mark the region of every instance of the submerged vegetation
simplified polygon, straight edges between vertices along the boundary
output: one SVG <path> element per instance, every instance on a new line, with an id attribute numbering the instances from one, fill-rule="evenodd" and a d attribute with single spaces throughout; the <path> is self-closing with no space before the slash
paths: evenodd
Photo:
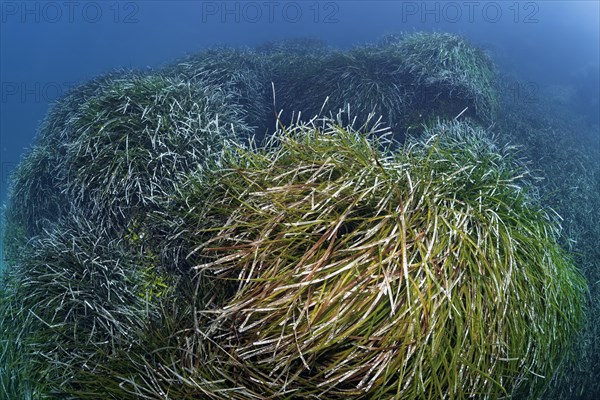
<path id="1" fill-rule="evenodd" d="M 146 212 L 154 208 L 156 198 L 175 192 L 179 174 L 184 174 L 199 168 L 211 157 L 222 149 L 226 140 L 233 140 L 236 134 L 244 134 L 245 127 L 239 116 L 242 111 L 239 105 L 229 99 L 230 94 L 218 85 L 209 81 L 197 81 L 193 83 L 156 74 L 145 76 L 134 76 L 120 80 L 113 80 L 104 85 L 100 93 L 81 105 L 72 117 L 75 136 L 70 143 L 65 144 L 65 180 L 64 189 L 76 209 L 84 210 L 84 215 L 112 228 L 124 226 L 135 211 Z"/>
<path id="2" fill-rule="evenodd" d="M 316 40 L 273 42 L 255 49 L 211 49 L 149 73 L 118 71 L 77 87 L 53 107 L 41 127 L 38 141 L 15 171 L 4 218 L 5 266 L 0 284 L 0 392 L 11 399 L 288 399 L 593 398 L 597 387 L 600 315 L 599 266 L 600 171 L 588 147 L 573 145 L 573 126 L 540 116 L 544 111 L 513 104 L 499 88 L 488 56 L 457 35 L 416 33 L 389 37 L 377 43 L 340 52 Z"/>
<path id="3" fill-rule="evenodd" d="M 198 346 L 219 343 L 213 363 L 218 376 L 253 393 L 282 398 L 470 398 L 541 392 L 547 376 L 551 376 L 581 321 L 585 283 L 558 244 L 555 225 L 520 181 L 525 173 L 505 160 L 506 155 L 496 151 L 483 132 L 462 124 L 435 125 L 422 140 L 411 142 L 400 154 L 377 150 L 383 145 L 366 132 L 357 132 L 325 119 L 322 124 L 296 124 L 275 134 L 263 150 L 234 149 L 224 168 L 194 184 L 190 200 L 208 195 L 205 205 L 191 210 L 197 225 L 195 250 L 202 262 L 195 267 L 204 291 L 222 294 L 205 306 L 206 317 L 198 322 L 206 337 Z"/>
<path id="4" fill-rule="evenodd" d="M 494 118 L 497 110 L 498 96 L 492 63 L 484 53 L 471 45 L 463 38 L 455 35 L 414 33 L 410 35 L 388 37 L 376 44 L 359 46 L 347 51 L 334 51 L 317 42 L 310 42 L 307 47 L 312 50 L 308 56 L 299 51 L 297 42 L 292 42 L 289 47 L 284 44 L 270 47 L 266 55 L 270 67 L 275 88 L 279 89 L 277 106 L 287 111 L 301 111 L 307 119 L 324 113 L 336 115 L 339 110 L 350 107 L 351 115 L 359 121 L 365 121 L 370 112 L 382 117 L 382 122 L 391 128 L 399 139 L 403 138 L 407 129 L 416 129 L 433 117 L 453 118 L 463 110 L 468 109 L 465 115 L 481 122 L 490 123 Z M 284 116 L 286 122 L 291 122 L 290 116 Z"/>
<path id="5" fill-rule="evenodd" d="M 445 33 L 415 33 L 395 42 L 391 40 L 387 41 L 388 45 L 404 57 L 405 68 L 413 83 L 421 89 L 417 94 L 419 102 L 429 106 L 432 98 L 443 104 L 442 101 L 455 105 L 457 114 L 461 109 L 462 104 L 473 107 L 477 117 L 483 121 L 490 122 L 495 119 L 499 103 L 495 79 L 495 71 L 489 58 L 479 49 L 472 46 L 461 37 Z"/>
<path id="6" fill-rule="evenodd" d="M 514 96 L 514 92 L 508 91 L 502 97 L 503 118 L 498 119 L 498 131 L 506 133 L 497 140 L 519 145 L 521 156 L 529 160 L 530 166 L 541 179 L 536 185 L 544 202 L 561 216 L 563 232 L 561 236 L 562 246 L 570 251 L 575 262 L 586 277 L 589 285 L 585 323 L 582 333 L 575 341 L 577 356 L 572 358 L 544 397 L 551 399 L 594 399 L 600 397 L 600 382 L 597 378 L 600 374 L 600 290 L 600 209 L 600 138 L 597 127 L 589 127 L 573 113 L 556 107 L 544 98 L 528 96 L 525 100 Z M 524 84 L 515 81 L 519 86 Z"/>

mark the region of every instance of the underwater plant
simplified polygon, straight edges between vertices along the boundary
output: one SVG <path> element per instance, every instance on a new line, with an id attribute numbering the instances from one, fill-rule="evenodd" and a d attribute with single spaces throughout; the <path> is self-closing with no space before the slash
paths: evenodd
<path id="1" fill-rule="evenodd" d="M 273 42 L 253 50 L 211 49 L 149 73 L 117 71 L 76 87 L 53 107 L 40 129 L 38 140 L 13 174 L 6 214 L 4 259 L 9 261 L 0 281 L 0 392 L 12 398 L 126 399 L 347 399 L 530 398 L 576 396 L 597 392 L 598 303 L 598 224 L 600 169 L 588 169 L 595 152 L 582 152 L 573 157 L 558 150 L 572 146 L 559 129 L 505 105 L 499 115 L 494 68 L 485 54 L 456 35 L 419 33 L 387 37 L 379 43 L 338 52 L 313 39 Z M 546 180 L 533 179 L 519 158 L 525 154 Z M 497 139 L 477 126 L 499 118 Z M 519 152 L 503 143 L 523 144 Z M 590 291 L 576 266 L 587 276 Z"/>
<path id="2" fill-rule="evenodd" d="M 222 147 L 247 129 L 241 119 L 242 111 L 219 86 L 198 81 L 193 85 L 173 77 L 129 73 L 120 76 L 110 75 L 79 87 L 56 104 L 42 127 L 39 140 L 14 174 L 6 215 L 4 260 L 9 264 L 3 272 L 3 302 L 0 317 L 2 324 L 2 385 L 17 398 L 46 396 L 52 393 L 72 393 L 82 379 L 112 360 L 112 356 L 140 341 L 136 335 L 151 318 L 152 304 L 169 296 L 177 276 L 175 271 L 163 275 L 159 249 L 149 249 L 144 235 L 153 238 L 146 226 L 140 227 L 148 213 L 156 209 L 156 198 L 176 192 L 179 175 L 200 169 L 221 151 Z"/>
<path id="3" fill-rule="evenodd" d="M 277 108 L 300 111 L 306 119 L 325 114 L 334 116 L 341 110 L 350 109 L 350 114 L 358 121 L 365 121 L 370 113 L 383 117 L 381 122 L 391 127 L 397 140 L 404 140 L 408 130 L 417 128 L 439 117 L 451 118 L 462 112 L 473 119 L 488 123 L 494 119 L 498 108 L 498 97 L 494 66 L 485 53 L 458 36 L 449 34 L 429 33 L 415 33 L 411 34 L 386 36 L 378 44 L 358 46 L 348 50 L 333 51 L 323 46 L 309 45 L 301 52 L 297 46 L 276 46 L 274 51 L 267 52 L 267 58 L 275 88 L 284 89 L 277 92 Z M 289 115 L 282 115 L 283 123 L 292 122 Z"/>
<path id="4" fill-rule="evenodd" d="M 133 223 L 124 239 L 107 240 L 111 233 L 98 230 L 83 218 L 63 222 L 34 240 L 22 264 L 9 275 L 16 282 L 2 289 L 15 292 L 1 304 L 0 316 L 13 316 L 17 331 L 3 330 L 4 361 L 18 388 L 40 396 L 50 393 L 93 399 L 100 393 L 122 399 L 156 398 L 168 393 L 174 399 L 208 398 L 213 399 L 305 398 L 342 399 L 537 396 L 544 391 L 570 348 L 570 341 L 581 325 L 585 283 L 559 244 L 556 221 L 541 208 L 534 192 L 530 192 L 524 168 L 515 164 L 507 150 L 497 148 L 485 132 L 466 123 L 440 123 L 399 150 L 382 129 L 367 121 L 363 130 L 341 125 L 342 118 L 298 123 L 280 130 L 261 148 L 230 146 L 217 167 L 190 172 L 176 193 L 174 216 L 183 215 L 174 234 L 188 240 L 189 258 L 197 265 L 177 284 L 171 283 L 151 251 L 138 253 L 145 229 Z M 187 215 L 182 214 L 181 204 L 187 204 Z"/>
<path id="5" fill-rule="evenodd" d="M 371 113 L 382 117 L 381 122 L 391 127 L 394 132 L 399 133 L 403 131 L 403 125 L 406 121 L 407 110 L 412 102 L 414 87 L 407 83 L 399 66 L 400 62 L 399 55 L 384 50 L 376 46 L 364 46 L 344 51 L 332 51 L 321 56 L 318 60 L 313 57 L 310 62 L 303 62 L 297 72 L 285 80 L 294 82 L 283 82 L 275 78 L 276 85 L 287 88 L 278 98 L 281 104 L 277 105 L 292 110 L 302 110 L 303 115 L 307 118 L 325 114 L 336 115 L 344 109 L 346 115 L 350 115 L 358 121 L 366 121 Z"/>
<path id="6" fill-rule="evenodd" d="M 200 168 L 212 156 L 219 153 L 228 140 L 233 140 L 247 129 L 240 118 L 242 112 L 239 106 L 230 102 L 230 96 L 216 85 L 197 83 L 193 85 L 185 81 L 157 74 L 135 76 L 109 81 L 100 93 L 86 102 L 73 113 L 71 126 L 78 132 L 67 146 L 65 157 L 66 180 L 63 188 L 77 209 L 84 210 L 83 214 L 101 224 L 115 228 L 126 226 L 132 213 L 137 209 L 147 212 L 155 207 L 155 198 L 173 193 L 176 189 L 178 175 Z"/>
<path id="7" fill-rule="evenodd" d="M 185 202 L 194 205 L 190 212 L 196 230 L 184 229 L 193 242 L 199 291 L 213 294 L 197 313 L 196 329 L 202 333 L 196 346 L 190 346 L 198 359 L 208 357 L 211 366 L 200 362 L 186 370 L 186 380 L 198 383 L 198 395 L 208 388 L 200 382 L 218 382 L 247 393 L 275 398 L 368 399 L 461 398 L 540 394 L 549 383 L 582 319 L 585 282 L 558 243 L 556 222 L 540 205 L 524 179 L 526 171 L 513 163 L 503 149 L 497 149 L 483 131 L 462 123 L 442 123 L 428 131 L 424 139 L 410 143 L 396 155 L 377 130 L 363 133 L 325 118 L 322 122 L 299 123 L 276 132 L 264 149 L 228 149 L 223 169 L 188 186 Z"/>
<path id="8" fill-rule="evenodd" d="M 249 129 L 242 120 L 243 111 L 219 85 L 198 78 L 193 85 L 186 81 L 157 74 L 146 75 L 130 72 L 119 75 L 115 73 L 104 76 L 77 87 L 57 103 L 42 125 L 38 141 L 19 165 L 11 179 L 11 186 L 4 217 L 6 225 L 4 232 L 7 249 L 4 259 L 15 260 L 20 246 L 32 237 L 41 233 L 46 225 L 72 213 L 80 213 L 102 225 L 118 231 L 127 226 L 133 214 L 147 212 L 155 206 L 155 198 L 176 190 L 177 175 L 199 168 L 219 152 L 228 140 L 237 140 L 238 135 L 246 135 Z"/>
<path id="9" fill-rule="evenodd" d="M 30 238 L 43 232 L 45 226 L 57 220 L 69 212 L 69 200 L 62 191 L 61 181 L 65 178 L 64 156 L 66 151 L 65 147 L 73 138 L 74 129 L 70 125 L 73 112 L 98 92 L 106 81 L 120 74 L 125 75 L 126 71 L 116 72 L 101 76 L 83 84 L 74 87 L 71 91 L 52 106 L 40 127 L 37 143 L 28 150 L 10 177 L 8 200 L 4 206 L 2 218 L 4 224 L 3 241 L 6 245 L 3 256 L 6 263 L 14 263 L 19 258 L 20 250 Z"/>
<path id="10" fill-rule="evenodd" d="M 53 183 L 55 179 L 53 172 L 56 162 L 55 156 L 49 146 L 40 145 L 32 148 L 12 173 L 9 193 L 9 199 L 3 210 L 3 237 L 4 249 L 3 260 L 9 264 L 15 263 L 22 253 L 22 249 L 28 239 L 42 232 L 43 228 L 56 217 L 64 213 L 65 204 L 64 197 Z"/>
<path id="11" fill-rule="evenodd" d="M 264 135 L 267 128 L 266 123 L 272 113 L 271 85 L 268 76 L 268 66 L 260 53 L 251 49 L 215 48 L 188 56 L 162 69 L 163 74 L 176 77 L 192 84 L 206 85 L 206 81 L 216 85 L 230 97 L 230 102 L 241 107 L 244 111 L 240 116 L 246 126 L 250 127 L 256 135 Z"/>
<path id="12" fill-rule="evenodd" d="M 3 351 L 0 356 L 2 377 L 1 381 L 7 393 L 17 398 L 19 393 L 29 392 L 30 398 L 45 398 L 50 395 L 57 396 L 70 393 L 79 386 L 79 375 L 94 374 L 95 367 L 106 363 L 116 354 L 138 343 L 138 333 L 148 322 L 158 318 L 157 298 L 170 296 L 171 285 L 166 285 L 158 266 L 152 267 L 151 261 L 130 249 L 126 240 L 110 239 L 110 235 L 95 224 L 78 216 L 73 216 L 54 224 L 29 242 L 21 261 L 4 272 L 3 293 L 0 315 L 3 319 L 0 334 Z"/>
<path id="13" fill-rule="evenodd" d="M 431 108 L 437 108 L 448 117 L 453 117 L 466 107 L 470 107 L 474 112 L 469 115 L 485 122 L 494 121 L 499 107 L 499 98 L 496 80 L 496 73 L 491 60 L 483 51 L 472 45 L 463 37 L 447 33 L 433 33 L 418 32 L 407 35 L 398 36 L 397 42 L 394 37 L 382 40 L 382 46 L 390 51 L 399 52 L 402 56 L 402 69 L 408 76 L 408 81 L 419 88 L 414 91 L 421 96 L 415 100 L 416 107 L 424 112 Z"/>
<path id="14" fill-rule="evenodd" d="M 498 138 L 519 146 L 521 156 L 529 160 L 530 166 L 542 179 L 536 183 L 543 201 L 561 216 L 562 235 L 561 240 L 563 247 L 569 250 L 576 264 L 588 281 L 589 289 L 583 331 L 574 341 L 576 355 L 567 364 L 544 397 L 555 399 L 595 399 L 600 397 L 600 357 L 600 281 L 600 214 L 600 139 L 593 127 L 589 127 L 572 112 L 532 93 L 528 93 L 526 99 L 515 97 L 514 87 L 526 88 L 526 84 L 506 75 L 503 80 L 510 83 L 502 97 L 502 110 L 495 129 L 502 133 Z"/>
<path id="15" fill-rule="evenodd" d="M 325 87 L 315 82 L 319 74 L 325 73 L 324 60 L 337 51 L 316 39 L 291 39 L 289 40 L 273 41 L 257 47 L 257 53 L 264 57 L 268 80 L 272 83 L 272 88 L 275 92 L 275 99 L 271 93 L 270 104 L 276 103 L 270 119 L 271 134 L 277 126 L 279 120 L 289 124 L 291 115 L 281 114 L 280 110 L 295 110 L 303 114 L 314 115 L 319 113 L 327 95 Z M 274 114 L 278 114 L 277 119 Z"/>

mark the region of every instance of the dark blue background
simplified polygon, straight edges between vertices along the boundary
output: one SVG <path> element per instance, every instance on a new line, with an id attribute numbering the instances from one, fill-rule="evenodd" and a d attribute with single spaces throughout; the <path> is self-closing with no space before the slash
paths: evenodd
<path id="1" fill-rule="evenodd" d="M 254 46 L 270 40 L 292 37 L 320 37 L 333 46 L 346 48 L 356 44 L 375 41 L 386 33 L 421 30 L 461 33 L 488 50 L 501 70 L 540 87 L 551 85 L 576 92 L 577 96 L 571 98 L 573 111 L 583 114 L 589 119 L 591 130 L 598 134 L 598 118 L 599 12 L 598 1 L 539 1 L 527 2 L 459 1 L 455 2 L 391 1 L 309 1 L 94 1 L 0 1 L 0 81 L 1 85 L 0 112 L 0 160 L 2 167 L 0 201 L 4 201 L 7 189 L 7 177 L 25 149 L 33 143 L 37 128 L 49 105 L 72 85 L 118 67 L 142 69 L 159 66 L 190 53 L 215 45 Z"/>

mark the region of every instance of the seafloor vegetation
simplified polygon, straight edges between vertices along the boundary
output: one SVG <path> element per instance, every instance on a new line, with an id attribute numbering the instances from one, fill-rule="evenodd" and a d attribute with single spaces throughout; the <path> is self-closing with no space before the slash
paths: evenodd
<path id="1" fill-rule="evenodd" d="M 510 96 L 488 56 L 462 38 L 451 34 L 419 33 L 386 37 L 378 43 L 340 51 L 315 40 L 274 41 L 254 49 L 211 49 L 151 72 L 117 71 L 79 86 L 55 104 L 40 128 L 38 139 L 12 176 L 11 192 L 4 211 L 4 269 L 0 286 L 0 393 L 7 399 L 433 399 L 447 398 L 592 399 L 600 395 L 600 282 L 600 172 L 597 142 L 585 124 L 540 99 L 533 105 Z"/>

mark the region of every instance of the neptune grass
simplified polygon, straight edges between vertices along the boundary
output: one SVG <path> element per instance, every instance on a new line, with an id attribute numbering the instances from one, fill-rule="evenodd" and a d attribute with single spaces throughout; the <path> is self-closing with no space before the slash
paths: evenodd
<path id="1" fill-rule="evenodd" d="M 261 53 L 249 48 L 245 49 L 223 48 L 210 49 L 181 59 L 163 69 L 162 73 L 179 78 L 194 85 L 206 86 L 208 82 L 219 87 L 221 91 L 226 92 L 230 99 L 230 103 L 240 107 L 245 111 L 240 116 L 246 126 L 256 130 L 260 134 L 264 134 L 266 123 L 272 113 L 270 106 L 272 104 L 269 71 L 270 67 Z M 246 131 L 241 131 L 237 133 L 245 135 Z"/>
<path id="2" fill-rule="evenodd" d="M 143 255 L 131 251 L 124 240 L 111 238 L 105 230 L 78 215 L 56 223 L 28 243 L 21 261 L 4 272 L 3 293 L 0 316 L 3 320 L 0 336 L 4 350 L 0 357 L 3 368 L 2 381 L 8 393 L 15 398 L 29 389 L 36 399 L 52 395 L 67 395 L 78 386 L 79 374 L 91 373 L 121 351 L 131 348 L 138 340 L 138 333 L 149 321 L 158 318 L 157 298 L 169 296 L 170 289 L 165 287 L 161 274 Z"/>
<path id="3" fill-rule="evenodd" d="M 493 121 L 497 107 L 492 66 L 482 53 L 454 35 L 418 34 L 394 37 L 378 45 L 337 52 L 311 41 L 275 44 L 254 51 L 217 49 L 191 57 L 158 73 L 110 75 L 81 86 L 57 104 L 42 127 L 40 140 L 15 175 L 9 208 L 9 264 L 2 287 L 1 389 L 17 398 L 60 396 L 87 399 L 109 396 L 122 399 L 153 398 L 338 398 L 541 397 L 552 380 L 558 380 L 582 318 L 582 296 L 586 287 L 565 252 L 557 245 L 560 235 L 556 216 L 541 207 L 526 170 L 513 159 L 513 151 L 497 147 L 484 131 L 465 123 L 433 123 L 438 116 L 469 116 L 481 121 Z M 251 125 L 266 126 L 270 106 L 302 111 L 304 117 L 351 108 L 337 120 L 297 121 L 280 131 L 263 147 L 235 145 L 221 152 Z M 411 139 L 403 149 L 381 137 L 376 121 L 379 116 L 401 136 L 424 120 L 430 123 L 422 139 Z M 587 238 L 580 216 L 592 208 L 592 201 L 566 225 L 572 237 Z M 113 286 L 112 295 L 125 299 L 115 309 L 107 304 L 105 288 Z M 100 312 L 96 315 L 81 313 L 81 302 Z M 86 283 L 73 292 L 73 276 Z M 587 188 L 591 181 L 568 178 Z M 362 128 L 347 127 L 354 119 Z"/>
<path id="4" fill-rule="evenodd" d="M 429 98 L 449 97 L 446 107 L 450 107 L 454 103 L 462 103 L 472 106 L 473 115 L 484 121 L 490 122 L 495 119 L 499 106 L 499 99 L 494 66 L 489 58 L 483 51 L 472 45 L 462 37 L 447 33 L 433 33 L 417 32 L 412 34 L 401 36 L 398 41 L 390 40 L 383 45 L 403 55 L 402 69 L 411 76 L 410 81 L 421 88 L 427 97 L 419 101 L 425 101 Z"/>
<path id="5" fill-rule="evenodd" d="M 135 210 L 147 210 L 155 207 L 157 197 L 171 193 L 176 189 L 177 175 L 199 168 L 212 156 L 220 151 L 226 141 L 235 139 L 237 134 L 243 133 L 246 128 L 239 118 L 241 111 L 239 107 L 229 102 L 229 95 L 213 84 L 191 84 L 180 79 L 157 75 L 142 75 L 106 83 L 101 92 L 82 105 L 72 116 L 78 134 L 74 140 L 68 144 L 65 156 L 66 181 L 63 188 L 78 208 L 84 209 L 87 216 L 107 226 L 124 226 Z"/>
<path id="6" fill-rule="evenodd" d="M 438 398 L 497 397 L 526 394 L 535 397 L 545 390 L 581 324 L 585 283 L 558 242 L 556 220 L 542 208 L 525 179 L 527 173 L 480 131 L 465 124 L 439 124 L 420 142 L 411 142 L 398 155 L 388 151 L 390 143 L 327 120 L 283 128 L 265 147 L 255 151 L 242 148 L 229 152 L 229 163 L 201 192 L 212 192 L 207 201 L 190 211 L 200 229 L 190 237 L 202 238 L 192 253 L 198 257 L 197 269 L 200 288 L 215 292 L 198 315 L 198 326 L 204 337 L 197 345 L 198 354 L 212 354 L 211 367 L 188 371 L 190 382 L 194 376 L 226 382 L 244 391 L 284 398 Z"/>

